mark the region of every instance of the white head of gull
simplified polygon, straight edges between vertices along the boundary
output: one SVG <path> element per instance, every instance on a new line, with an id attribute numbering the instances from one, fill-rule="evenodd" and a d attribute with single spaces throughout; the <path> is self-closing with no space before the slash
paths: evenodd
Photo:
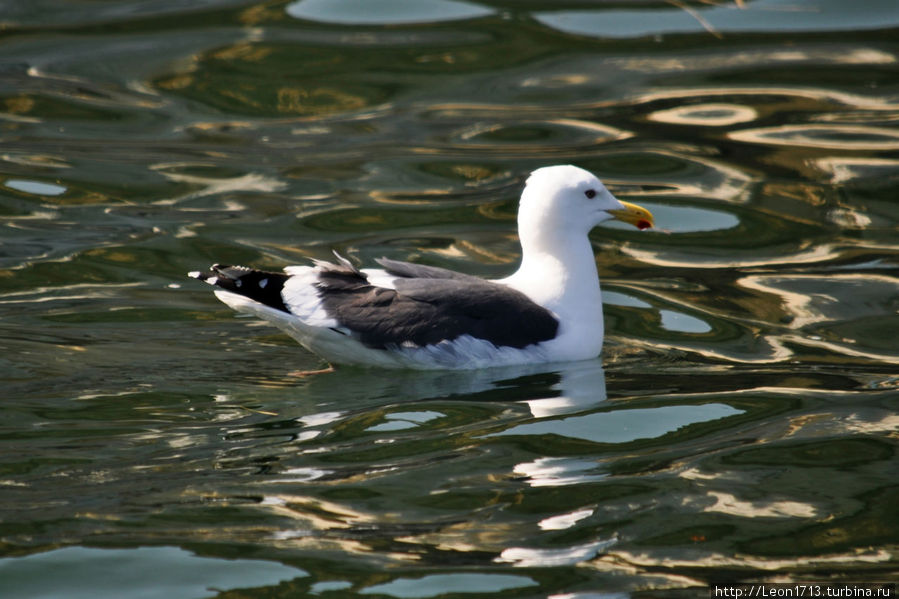
<path id="1" fill-rule="evenodd" d="M 522 249 L 521 268 L 505 279 L 491 281 L 441 268 L 383 259 L 377 260 L 382 269 L 358 269 L 339 255 L 336 263 L 317 261 L 311 266 L 289 266 L 284 273 L 265 272 L 238 266 L 213 265 L 209 271 L 189 274 L 216 286 L 216 296 L 235 310 L 250 313 L 270 322 L 331 363 L 398 368 L 459 369 L 591 359 L 601 354 L 604 332 L 600 286 L 589 231 L 603 221 L 617 219 L 643 229 L 653 226 L 652 213 L 641 207 L 617 200 L 594 175 L 578 167 L 563 165 L 537 169 L 528 179 L 519 204 L 518 228 Z"/>

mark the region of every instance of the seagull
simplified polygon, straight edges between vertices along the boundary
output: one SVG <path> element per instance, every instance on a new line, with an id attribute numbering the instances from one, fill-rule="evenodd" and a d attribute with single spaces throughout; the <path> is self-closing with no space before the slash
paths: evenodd
<path id="1" fill-rule="evenodd" d="M 335 252 L 336 262 L 314 261 L 312 265 L 288 266 L 281 272 L 268 272 L 240 266 L 213 265 L 208 271 L 188 273 L 216 287 L 215 296 L 236 311 L 254 315 L 274 325 L 330 363 L 385 368 L 440 369 L 474 369 L 497 366 L 577 361 L 596 358 L 602 351 L 604 331 L 600 282 L 588 232 L 601 222 L 617 219 L 643 230 L 653 226 L 653 215 L 643 207 L 616 199 L 596 176 L 571 164 L 539 168 L 530 174 L 521 196 L 517 221 L 522 254 L 519 270 L 504 279 L 488 280 L 442 268 L 382 258 L 376 261 L 381 268 L 360 269 Z"/>

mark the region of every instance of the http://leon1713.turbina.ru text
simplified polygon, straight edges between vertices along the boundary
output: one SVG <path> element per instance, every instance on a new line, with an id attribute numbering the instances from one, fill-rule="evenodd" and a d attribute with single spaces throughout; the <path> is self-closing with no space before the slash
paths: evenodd
<path id="1" fill-rule="evenodd" d="M 749 583 L 717 584 L 710 586 L 710 599 L 826 599 L 830 598 L 843 599 L 895 599 L 895 583 L 811 583 Z"/>

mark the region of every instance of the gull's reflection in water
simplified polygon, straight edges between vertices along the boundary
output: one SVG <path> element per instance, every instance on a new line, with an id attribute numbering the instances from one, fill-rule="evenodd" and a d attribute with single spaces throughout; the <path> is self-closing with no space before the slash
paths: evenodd
<path id="1" fill-rule="evenodd" d="M 607 396 L 604 371 L 600 359 L 575 362 L 496 367 L 467 371 L 416 371 L 404 370 L 390 371 L 356 368 L 345 368 L 303 381 L 304 404 L 321 408 L 327 404 L 338 411 L 364 409 L 389 403 L 420 402 L 442 400 L 467 401 L 510 402 L 526 404 L 534 418 L 543 418 L 583 411 L 605 400 Z M 341 398 L 339 406 L 335 405 L 335 398 Z"/>
<path id="2" fill-rule="evenodd" d="M 604 370 L 600 359 L 574 362 L 542 364 L 484 369 L 468 374 L 451 377 L 458 396 L 466 396 L 470 399 L 496 399 L 516 401 L 527 405 L 533 417 L 544 418 L 584 411 L 606 400 L 607 396 Z"/>
<path id="3" fill-rule="evenodd" d="M 607 399 L 605 376 L 601 361 L 597 359 L 556 365 L 555 372 L 560 376 L 557 384 L 553 385 L 552 389 L 559 392 L 558 396 L 525 400 L 534 418 L 542 418 L 583 411 Z"/>

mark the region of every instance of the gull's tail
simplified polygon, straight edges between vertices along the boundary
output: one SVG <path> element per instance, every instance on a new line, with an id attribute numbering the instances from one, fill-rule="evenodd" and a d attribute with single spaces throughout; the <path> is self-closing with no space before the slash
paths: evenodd
<path id="1" fill-rule="evenodd" d="M 241 266 L 233 266 L 214 264 L 206 271 L 193 271 L 187 275 L 225 290 L 248 298 L 260 303 L 285 312 L 289 312 L 282 298 L 282 289 L 289 276 L 288 274 L 256 270 Z"/>

